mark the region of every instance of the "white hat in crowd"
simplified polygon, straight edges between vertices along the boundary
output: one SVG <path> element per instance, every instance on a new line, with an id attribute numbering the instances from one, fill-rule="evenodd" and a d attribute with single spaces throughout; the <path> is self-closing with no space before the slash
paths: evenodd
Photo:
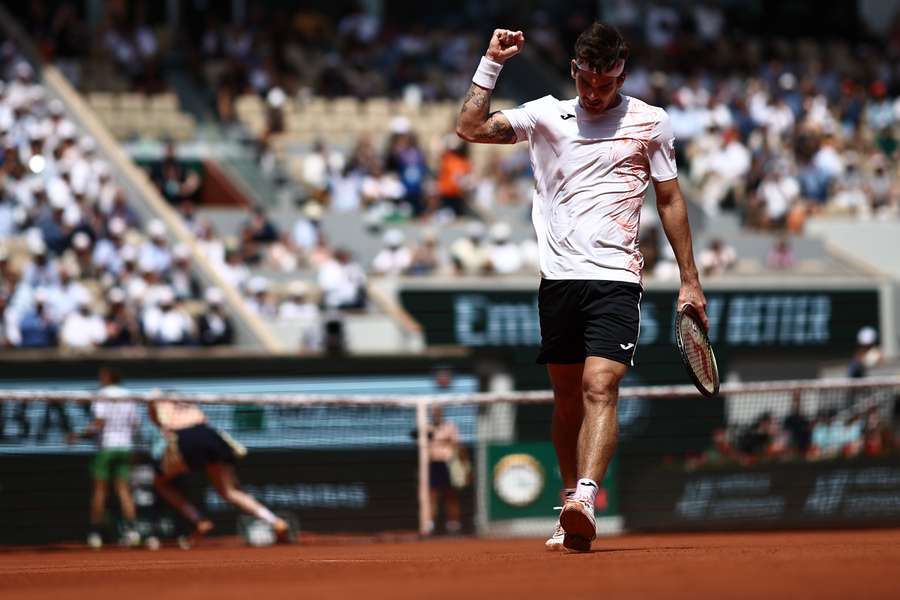
<path id="1" fill-rule="evenodd" d="M 125 293 L 120 287 L 114 287 L 109 290 L 107 297 L 108 301 L 113 304 L 119 304 L 124 303 L 126 297 Z"/>
<path id="2" fill-rule="evenodd" d="M 224 295 L 222 291 L 217 287 L 212 286 L 206 289 L 205 295 L 205 299 L 207 303 L 214 305 L 222 304 L 224 300 Z"/>
<path id="3" fill-rule="evenodd" d="M 269 284 L 266 278 L 262 276 L 257 275 L 250 278 L 247 284 L 247 288 L 251 294 L 258 294 L 264 292 L 268 290 Z"/>
<path id="4" fill-rule="evenodd" d="M 497 222 L 492 226 L 490 231 L 491 237 L 495 242 L 504 242 L 508 241 L 512 233 L 511 226 L 505 222 Z"/>
<path id="5" fill-rule="evenodd" d="M 307 295 L 309 291 L 309 285 L 305 281 L 299 280 L 293 280 L 288 286 L 287 291 L 289 296 L 294 297 L 303 297 Z"/>
<path id="6" fill-rule="evenodd" d="M 405 242 L 405 237 L 402 231 L 396 228 L 391 228 L 386 231 L 383 236 L 383 241 L 385 245 L 391 248 L 395 248 L 400 246 Z"/>
<path id="7" fill-rule="evenodd" d="M 875 344 L 877 337 L 877 332 L 872 326 L 867 326 L 859 329 L 857 336 L 857 343 L 863 346 L 867 346 Z"/>
<path id="8" fill-rule="evenodd" d="M 164 224 L 161 220 L 157 219 L 153 219 L 148 223 L 147 230 L 148 234 L 151 238 L 158 239 L 164 238 L 166 235 L 166 229 Z"/>

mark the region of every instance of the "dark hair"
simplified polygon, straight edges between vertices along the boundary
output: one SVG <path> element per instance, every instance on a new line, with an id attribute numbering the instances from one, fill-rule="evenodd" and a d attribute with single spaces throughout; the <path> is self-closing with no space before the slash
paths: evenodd
<path id="1" fill-rule="evenodd" d="M 580 34 L 575 43 L 575 59 L 593 71 L 605 72 L 611 69 L 618 60 L 627 60 L 629 52 L 628 47 L 623 37 L 615 27 L 596 20 L 592 25 Z"/>
<path id="2" fill-rule="evenodd" d="M 105 376 L 109 382 L 113 384 L 117 384 L 121 382 L 121 375 L 118 369 L 112 366 L 108 365 L 104 365 L 100 367 L 100 372 L 101 376 Z"/>

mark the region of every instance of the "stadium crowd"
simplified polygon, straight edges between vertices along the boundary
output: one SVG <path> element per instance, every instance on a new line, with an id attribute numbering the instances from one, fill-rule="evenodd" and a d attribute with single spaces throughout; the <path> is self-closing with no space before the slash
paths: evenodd
<path id="1" fill-rule="evenodd" d="M 896 440 L 890 423 L 886 422 L 878 406 L 872 405 L 865 409 L 856 404 L 842 411 L 832 407 L 811 415 L 805 412 L 800 398 L 794 398 L 790 412 L 780 421 L 770 412 L 763 412 L 750 425 L 717 428 L 713 433 L 712 446 L 700 456 L 688 458 L 687 465 L 691 468 L 737 464 L 748 466 L 761 462 L 800 460 L 822 460 L 882 455 L 896 450 Z"/>
<path id="2" fill-rule="evenodd" d="M 126 193 L 112 179 L 110 166 L 96 155 L 96 143 L 67 118 L 63 105 L 36 82 L 33 70 L 9 43 L 4 44 L 0 69 L 0 137 L 3 149 L 0 165 L 0 342 L 5 347 L 60 347 L 74 350 L 145 345 L 158 346 L 231 343 L 233 335 L 231 320 L 222 312 L 222 292 L 212 287 L 202 292 L 192 273 L 190 251 L 184 244 L 170 244 L 165 224 L 156 218 L 144 224 L 129 203 Z"/>
<path id="3" fill-rule="evenodd" d="M 665 3 L 609 2 L 604 15 L 582 2 L 563 18 L 558 11 L 535 11 L 523 25 L 537 58 L 560 70 L 559 86 L 567 85 L 567 64 L 575 33 L 597 15 L 624 30 L 632 50 L 624 92 L 665 107 L 671 117 L 684 186 L 708 214 L 735 212 L 745 227 L 779 234 L 764 262 L 767 270 L 791 270 L 796 263 L 788 235 L 801 233 L 808 216 L 829 214 L 884 219 L 900 216 L 900 74 L 893 59 L 900 50 L 900 26 L 895 25 L 879 43 L 849 44 L 752 36 L 735 30 L 727 12 L 712 2 L 677 8 Z M 268 319 L 294 314 L 318 324 L 324 311 L 365 309 L 367 277 L 444 275 L 531 274 L 537 270 L 534 240 L 516 241 L 515 232 L 527 227 L 532 172 L 524 149 L 474 161 L 466 144 L 454 138 L 450 122 L 440 151 L 424 146 L 410 118 L 393 116 L 386 140 L 362 133 L 351 146 L 336 145 L 326 137 L 291 151 L 300 164 L 299 179 L 304 190 L 294 223 L 274 223 L 263 208 L 252 206 L 240 231 L 218 233 L 211 222 L 194 216 L 193 196 L 199 184 L 169 153 L 155 179 L 165 197 L 179 208 L 210 262 L 244 293 L 250 307 Z M 265 101 L 267 125 L 259 141 L 263 166 L 272 159 L 271 137 L 284 131 L 286 102 L 302 106 L 310 98 L 394 98 L 413 105 L 461 98 L 486 37 L 478 27 L 466 27 L 467 8 L 455 23 L 409 24 L 389 15 L 382 20 L 359 8 L 334 18 L 310 6 L 287 10 L 254 4 L 241 24 L 214 15 L 192 16 L 185 24 L 192 34 L 179 36 L 149 23 L 143 12 L 110 11 L 97 37 L 66 2 L 49 12 L 37 2 L 25 19 L 45 57 L 62 63 L 73 78 L 100 45 L 133 90 L 158 91 L 164 47 L 179 48 L 198 78 L 216 93 L 211 103 L 221 123 L 237 123 L 236 100 L 249 93 Z M 382 250 L 368 260 L 326 239 L 321 223 L 331 213 L 359 213 L 383 241 Z M 652 209 L 642 215 L 642 246 L 648 278 L 672 278 L 678 272 Z M 725 241 L 712 240 L 699 258 L 707 278 L 733 271 L 737 258 Z M 77 244 L 95 249 L 116 243 L 101 209 Z M 52 263 L 75 253 L 74 235 L 60 238 L 49 224 L 40 229 Z M 133 235 L 141 231 L 123 193 L 112 193 L 116 214 Z M 463 237 L 443 244 L 440 228 L 461 218 L 468 222 Z M 167 266 L 144 278 L 139 255 L 134 271 L 148 287 L 168 282 Z M 186 317 L 181 343 L 195 343 L 203 338 L 195 321 Z M 270 270 L 296 275 L 304 280 L 280 285 L 258 273 Z M 156 343 L 143 322 L 143 304 L 133 305 L 139 338 Z M 119 288 L 130 301 L 128 286 L 107 271 L 103 293 Z M 13 315 L 33 303 L 7 297 Z M 184 248 L 170 248 L 171 259 L 191 261 Z M 485 8 L 493 19 L 508 18 L 494 5 Z M 177 301 L 200 298 L 173 290 Z M 213 290 L 206 305 L 221 304 Z M 154 247 L 149 223 L 143 235 Z"/>

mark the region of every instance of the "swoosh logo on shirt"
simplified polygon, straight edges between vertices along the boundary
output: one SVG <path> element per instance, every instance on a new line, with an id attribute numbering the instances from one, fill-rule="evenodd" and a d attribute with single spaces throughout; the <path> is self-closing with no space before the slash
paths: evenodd
<path id="1" fill-rule="evenodd" d="M 560 115 L 560 117 L 562 120 L 566 120 L 577 117 L 573 114 L 563 114 L 565 115 Z"/>
<path id="2" fill-rule="evenodd" d="M 630 343 L 626 344 L 620 344 L 620 347 L 624 350 L 628 350 L 634 347 L 634 345 L 633 343 Z"/>

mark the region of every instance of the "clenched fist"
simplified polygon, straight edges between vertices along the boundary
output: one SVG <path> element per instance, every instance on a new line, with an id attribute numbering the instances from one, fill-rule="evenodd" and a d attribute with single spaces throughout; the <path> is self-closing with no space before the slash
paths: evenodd
<path id="1" fill-rule="evenodd" d="M 488 59 L 501 64 L 521 51 L 524 45 L 525 40 L 522 31 L 514 31 L 503 29 L 496 29 L 493 33 L 488 49 L 485 54 Z"/>

